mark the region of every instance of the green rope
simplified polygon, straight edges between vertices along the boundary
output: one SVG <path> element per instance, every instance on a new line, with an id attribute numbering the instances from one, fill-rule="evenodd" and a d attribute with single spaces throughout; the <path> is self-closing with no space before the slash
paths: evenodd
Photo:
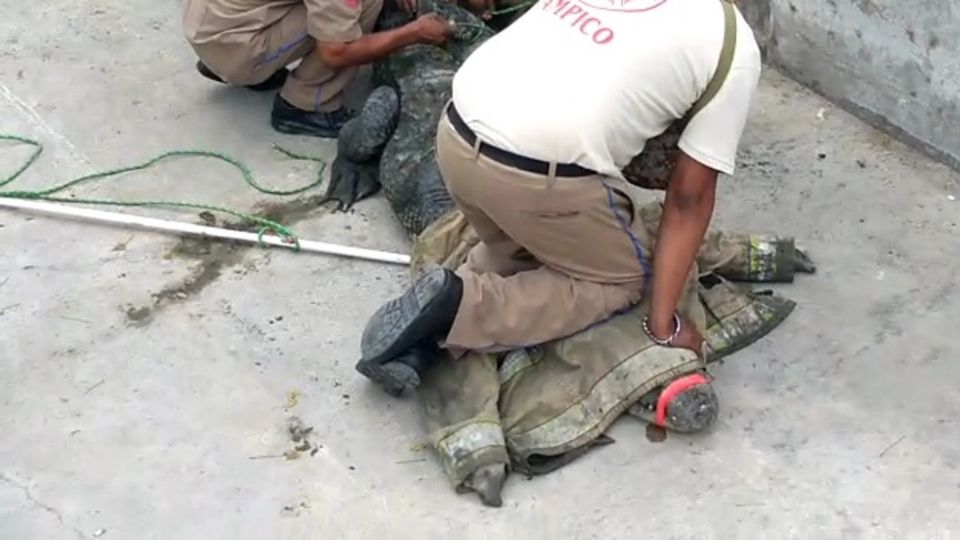
<path id="1" fill-rule="evenodd" d="M 221 153 L 197 150 L 177 150 L 166 152 L 143 163 L 90 174 L 40 190 L 0 191 L 0 197 L 46 201 L 60 203 L 137 207 L 172 207 L 223 213 L 260 226 L 258 237 L 262 243 L 263 235 L 268 231 L 272 232 L 295 250 L 299 250 L 299 241 L 290 229 L 273 220 L 219 206 L 186 202 L 149 200 L 143 201 L 121 201 L 106 199 L 66 197 L 56 195 L 82 183 L 103 179 L 131 172 L 146 170 L 169 158 L 178 157 L 195 157 L 216 159 L 231 165 L 240 172 L 245 182 L 256 191 L 271 195 L 285 196 L 300 194 L 316 187 L 324 181 L 322 177 L 327 164 L 320 158 L 298 154 L 274 144 L 274 149 L 292 159 L 320 163 L 315 181 L 305 186 L 288 190 L 278 190 L 265 187 L 258 183 L 249 168 L 240 161 Z M 36 162 L 43 150 L 42 144 L 38 141 L 15 135 L 0 134 L 0 141 L 10 141 L 35 147 L 34 151 L 24 164 L 6 178 L 0 179 L 0 188 L 8 185 L 17 179 Z"/>
<path id="2" fill-rule="evenodd" d="M 4 135 L 0 134 L 0 140 L 8 140 L 34 146 L 35 150 L 25 163 L 7 178 L 0 181 L 0 188 L 12 182 L 21 175 L 36 162 L 43 150 L 42 145 L 37 141 L 14 135 Z"/>
<path id="3" fill-rule="evenodd" d="M 457 23 L 457 30 L 461 32 L 457 35 L 459 40 L 473 43 L 477 41 L 482 37 L 490 37 L 495 34 L 494 30 L 485 24 Z M 528 1 L 509 7 L 492 11 L 490 16 L 497 16 L 507 14 L 525 9 L 535 4 L 537 0 L 526 0 Z"/>
<path id="4" fill-rule="evenodd" d="M 528 1 L 509 7 L 498 10 L 493 11 L 490 15 L 496 16 L 506 14 L 524 9 L 531 6 L 535 4 L 537 0 L 528 0 Z"/>
<path id="5" fill-rule="evenodd" d="M 459 23 L 457 25 L 457 34 L 456 39 L 472 44 L 480 40 L 486 34 L 488 38 L 495 33 L 488 26 L 481 24 Z"/>

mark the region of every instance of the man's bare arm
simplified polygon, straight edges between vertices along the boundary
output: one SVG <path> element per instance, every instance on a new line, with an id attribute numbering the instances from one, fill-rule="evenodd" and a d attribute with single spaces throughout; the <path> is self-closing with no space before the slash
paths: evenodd
<path id="1" fill-rule="evenodd" d="M 364 65 L 379 60 L 404 47 L 418 43 L 443 44 L 452 33 L 454 29 L 451 23 L 433 12 L 420 17 L 417 20 L 395 29 L 369 34 L 349 42 L 321 42 L 317 45 L 319 54 L 324 63 L 335 69 Z"/>
<path id="2" fill-rule="evenodd" d="M 649 328 L 656 338 L 665 339 L 671 336 L 675 330 L 674 315 L 684 285 L 700 248 L 713 214 L 718 173 L 681 152 L 668 185 L 655 251 Z M 686 324 L 685 331 L 675 341 L 674 346 L 692 348 L 699 353 L 700 339 L 699 333 Z"/>

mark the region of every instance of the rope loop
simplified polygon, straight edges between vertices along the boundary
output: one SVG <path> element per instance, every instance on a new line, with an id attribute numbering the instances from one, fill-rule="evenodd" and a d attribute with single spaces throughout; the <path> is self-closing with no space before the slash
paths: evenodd
<path id="1" fill-rule="evenodd" d="M 81 198 L 59 194 L 82 183 L 104 179 L 131 172 L 146 170 L 168 159 L 176 157 L 210 158 L 229 164 L 239 171 L 246 184 L 262 194 L 285 196 L 301 194 L 318 186 L 323 182 L 323 175 L 328 163 L 321 158 L 297 153 L 273 143 L 273 149 L 291 159 L 319 163 L 315 181 L 304 186 L 288 190 L 267 188 L 258 183 L 247 165 L 231 156 L 218 152 L 190 149 L 174 150 L 162 153 L 140 164 L 93 173 L 41 190 L 30 190 L 0 191 L 0 197 L 30 200 L 42 200 L 51 202 L 108 206 L 149 207 L 165 207 L 200 210 L 225 214 L 259 225 L 258 239 L 263 246 L 262 237 L 268 230 L 297 253 L 301 248 L 299 238 L 286 226 L 264 217 L 214 205 L 175 201 L 157 201 L 149 200 L 121 201 L 109 199 Z M 0 180 L 0 187 L 4 187 L 17 179 L 35 163 L 44 149 L 43 145 L 38 141 L 17 135 L 0 133 L 0 140 L 32 146 L 36 148 L 23 164 L 10 175 Z"/>

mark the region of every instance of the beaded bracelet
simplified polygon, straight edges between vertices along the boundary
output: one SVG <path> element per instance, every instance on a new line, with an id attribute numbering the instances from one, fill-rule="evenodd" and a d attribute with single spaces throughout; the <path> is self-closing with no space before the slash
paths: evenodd
<path id="1" fill-rule="evenodd" d="M 642 324 L 646 334 L 652 341 L 658 345 L 663 346 L 671 345 L 676 338 L 680 334 L 682 327 L 682 323 L 680 317 L 674 312 L 675 330 L 671 336 L 664 340 L 656 338 L 650 330 L 648 322 L 649 317 L 644 317 Z"/>

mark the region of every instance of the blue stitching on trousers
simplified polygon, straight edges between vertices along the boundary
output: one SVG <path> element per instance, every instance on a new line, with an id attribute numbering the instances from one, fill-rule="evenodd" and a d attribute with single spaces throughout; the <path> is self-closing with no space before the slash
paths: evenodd
<path id="1" fill-rule="evenodd" d="M 275 61 L 285 54 L 299 45 L 303 42 L 310 38 L 310 34 L 304 34 L 304 35 L 284 45 L 280 48 L 272 53 L 264 57 L 253 66 L 258 67 L 266 63 L 270 63 Z"/>
<path id="2" fill-rule="evenodd" d="M 612 188 L 608 186 L 604 185 L 607 192 L 608 200 L 608 204 L 612 212 L 629 238 L 633 246 L 640 264 L 643 271 L 643 284 L 645 291 L 649 291 L 649 283 L 650 271 L 648 259 L 644 254 L 642 245 L 639 239 L 631 228 L 630 225 L 617 209 L 616 207 Z"/>

